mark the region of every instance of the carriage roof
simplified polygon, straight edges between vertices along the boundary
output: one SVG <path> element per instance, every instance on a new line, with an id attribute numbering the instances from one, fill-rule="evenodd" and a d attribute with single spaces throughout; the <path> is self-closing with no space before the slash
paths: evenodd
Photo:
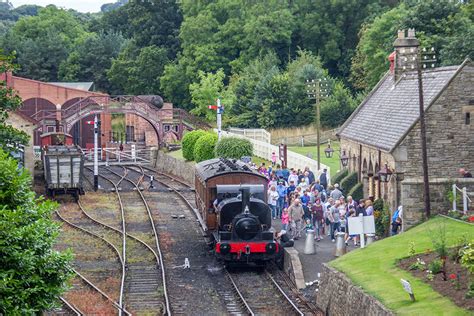
<path id="1" fill-rule="evenodd" d="M 248 165 L 243 162 L 239 160 L 230 159 L 222 158 L 218 158 L 201 162 L 196 165 L 196 176 L 200 178 L 202 181 L 206 181 L 214 177 L 221 175 L 236 173 L 240 174 L 245 173 L 251 176 L 262 177 L 260 178 L 266 179 L 265 177 L 249 167 Z"/>

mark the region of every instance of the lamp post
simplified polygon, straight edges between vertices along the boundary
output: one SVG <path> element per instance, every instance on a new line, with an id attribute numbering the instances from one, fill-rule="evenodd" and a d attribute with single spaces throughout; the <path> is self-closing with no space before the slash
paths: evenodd
<path id="1" fill-rule="evenodd" d="M 316 104 L 316 114 L 317 136 L 317 165 L 318 171 L 321 169 L 320 164 L 320 130 L 321 126 L 320 119 L 320 103 L 321 99 L 328 96 L 328 87 L 327 78 L 315 80 L 314 79 L 310 80 L 306 80 L 307 94 L 310 100 L 314 99 Z"/>
<path id="2" fill-rule="evenodd" d="M 390 180 L 393 174 L 393 171 L 389 168 L 387 164 L 385 164 L 383 168 L 378 172 L 379 179 L 380 181 L 385 183 L 390 182 Z"/>

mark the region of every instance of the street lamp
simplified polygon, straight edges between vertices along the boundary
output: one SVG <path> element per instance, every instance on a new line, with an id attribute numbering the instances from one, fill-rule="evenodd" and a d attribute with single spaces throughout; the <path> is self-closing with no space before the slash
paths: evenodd
<path id="1" fill-rule="evenodd" d="M 333 147 L 332 149 L 331 146 L 328 142 L 328 146 L 324 151 L 327 159 L 328 158 L 332 158 L 334 151 Z"/>
<path id="2" fill-rule="evenodd" d="M 390 182 L 391 176 L 393 175 L 393 171 L 389 168 L 387 164 L 385 164 L 383 168 L 378 172 L 379 180 L 382 182 L 386 182 L 384 183 Z"/>
<path id="3" fill-rule="evenodd" d="M 346 151 L 344 150 L 340 158 L 341 163 L 343 167 L 346 167 L 348 164 L 349 158 L 346 154 Z"/>
<path id="4" fill-rule="evenodd" d="M 320 100 L 328 96 L 328 83 L 326 78 L 322 79 L 314 80 L 315 79 L 307 80 L 306 81 L 307 95 L 310 100 L 315 100 L 316 106 L 316 113 L 317 135 L 317 158 L 318 170 L 321 170 L 320 163 L 320 130 L 321 126 L 320 117 Z"/>

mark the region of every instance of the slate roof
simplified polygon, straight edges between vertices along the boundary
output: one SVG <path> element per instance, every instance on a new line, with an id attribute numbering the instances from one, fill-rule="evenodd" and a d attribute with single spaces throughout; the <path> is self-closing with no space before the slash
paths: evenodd
<path id="1" fill-rule="evenodd" d="M 77 89 L 79 90 L 90 91 L 91 88 L 93 84 L 93 82 L 50 82 L 48 83 L 68 88 Z"/>
<path id="2" fill-rule="evenodd" d="M 394 85 L 393 75 L 389 72 L 383 77 L 372 91 L 343 125 L 337 134 L 342 138 L 346 138 L 361 143 L 373 146 L 387 152 L 392 152 L 418 120 L 419 116 L 419 105 L 418 80 L 416 71 L 410 71 Z M 423 70 L 424 109 L 427 109 L 437 98 L 468 60 L 460 66 L 441 67 L 430 70 Z"/>

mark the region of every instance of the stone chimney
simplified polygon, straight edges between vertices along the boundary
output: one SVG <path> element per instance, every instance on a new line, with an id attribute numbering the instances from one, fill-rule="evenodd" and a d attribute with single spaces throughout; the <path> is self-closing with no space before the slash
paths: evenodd
<path id="1" fill-rule="evenodd" d="M 403 30 L 399 30 L 397 38 L 393 43 L 395 56 L 393 63 L 393 69 L 394 81 L 397 82 L 402 76 L 404 72 L 411 71 L 416 70 L 418 52 L 419 44 L 419 40 L 416 38 L 414 29 L 408 29 L 408 31 Z"/>

